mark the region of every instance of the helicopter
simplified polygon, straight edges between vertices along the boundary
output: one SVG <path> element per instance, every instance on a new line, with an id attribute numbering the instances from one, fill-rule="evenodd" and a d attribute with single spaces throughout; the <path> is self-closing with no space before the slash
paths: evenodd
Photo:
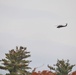
<path id="1" fill-rule="evenodd" d="M 69 24 L 66 23 L 66 25 L 58 25 L 57 28 L 60 28 L 65 27 Z"/>

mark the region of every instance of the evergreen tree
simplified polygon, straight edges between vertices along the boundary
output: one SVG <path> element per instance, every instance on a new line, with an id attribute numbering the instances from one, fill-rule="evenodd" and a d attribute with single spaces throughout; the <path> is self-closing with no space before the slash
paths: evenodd
<path id="1" fill-rule="evenodd" d="M 26 51 L 26 47 L 24 47 L 20 46 L 19 50 L 17 46 L 15 51 L 14 49 L 13 49 L 9 51 L 10 52 L 5 54 L 6 56 L 6 58 L 1 60 L 1 62 L 4 62 L 2 64 L 4 65 L 0 66 L 0 69 L 6 70 L 10 71 L 8 72 L 10 73 L 5 75 L 25 75 L 29 73 L 28 70 L 28 69 L 32 69 L 29 67 L 28 66 L 31 61 L 30 61 L 26 59 L 32 55 L 28 54 L 31 53 Z"/>
<path id="2" fill-rule="evenodd" d="M 66 60 L 66 61 L 62 59 L 63 60 L 57 60 L 57 63 L 53 66 L 57 66 L 55 67 L 53 67 L 48 65 L 48 68 L 50 68 L 50 70 L 54 70 L 55 71 L 57 75 L 68 75 L 68 73 L 72 71 L 72 68 L 76 65 L 70 65 L 69 60 Z"/>

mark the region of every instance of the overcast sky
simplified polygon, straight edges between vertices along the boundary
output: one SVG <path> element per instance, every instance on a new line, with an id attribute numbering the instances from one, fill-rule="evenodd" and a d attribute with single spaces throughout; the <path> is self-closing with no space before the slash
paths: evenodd
<path id="1" fill-rule="evenodd" d="M 4 58 L 5 53 L 12 49 L 15 49 L 16 46 L 22 46 L 27 47 L 27 50 L 31 52 L 31 57 L 29 59 L 33 61 L 30 64 L 31 67 L 33 68 L 44 64 L 44 66 L 40 68 L 37 69 L 39 70 L 48 69 L 47 66 L 47 64 L 53 65 L 54 64 L 57 62 L 57 59 L 65 59 L 63 60 L 69 59 L 71 64 L 76 64 L 76 58 L 75 60 L 76 54 L 76 0 L 0 0 L 0 59 Z M 57 28 L 56 29 L 57 25 L 61 24 L 66 25 L 64 24 L 68 23 L 68 26 L 64 28 L 58 29 Z M 75 67 L 74 71 L 76 69 Z"/>

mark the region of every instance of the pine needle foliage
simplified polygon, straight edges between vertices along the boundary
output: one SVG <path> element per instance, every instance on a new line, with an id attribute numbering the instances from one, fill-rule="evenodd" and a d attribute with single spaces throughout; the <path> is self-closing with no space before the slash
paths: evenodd
<path id="1" fill-rule="evenodd" d="M 70 65 L 69 60 L 65 60 L 61 59 L 63 60 L 57 60 L 57 63 L 53 65 L 56 67 L 49 66 L 48 64 L 48 68 L 51 70 L 54 70 L 55 71 L 57 75 L 68 75 L 68 73 L 72 71 L 72 68 L 76 65 Z"/>
<path id="2" fill-rule="evenodd" d="M 20 48 L 16 47 L 16 50 L 13 49 L 9 51 L 10 52 L 5 54 L 6 58 L 1 60 L 2 64 L 2 66 L 0 66 L 0 69 L 6 70 L 10 71 L 8 72 L 10 73 L 5 75 L 27 75 L 29 73 L 28 70 L 29 69 L 31 69 L 31 67 L 29 67 L 29 63 L 32 61 L 26 59 L 31 56 L 29 51 L 28 53 L 26 49 L 28 48 L 20 46 Z"/>

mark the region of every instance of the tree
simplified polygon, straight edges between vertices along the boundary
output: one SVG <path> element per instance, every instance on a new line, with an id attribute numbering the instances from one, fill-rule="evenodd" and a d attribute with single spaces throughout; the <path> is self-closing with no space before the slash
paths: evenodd
<path id="1" fill-rule="evenodd" d="M 2 64 L 4 65 L 0 66 L 0 69 L 7 70 L 9 71 L 9 74 L 5 74 L 8 75 L 26 75 L 24 74 L 29 73 L 27 70 L 32 68 L 28 67 L 28 66 L 31 61 L 29 60 L 25 60 L 32 55 L 28 54 L 31 53 L 26 51 L 26 47 L 24 47 L 20 46 L 19 50 L 17 46 L 15 51 L 14 49 L 13 49 L 9 51 L 10 52 L 5 54 L 6 56 L 6 58 L 1 60 L 1 62 L 4 62 Z"/>
<path id="2" fill-rule="evenodd" d="M 53 66 L 57 66 L 55 68 L 51 66 L 48 65 L 48 68 L 50 68 L 50 70 L 54 70 L 55 71 L 57 75 L 68 75 L 68 73 L 72 71 L 72 68 L 76 65 L 70 65 L 69 60 L 65 60 L 61 59 L 63 60 L 57 60 L 57 63 Z"/>

